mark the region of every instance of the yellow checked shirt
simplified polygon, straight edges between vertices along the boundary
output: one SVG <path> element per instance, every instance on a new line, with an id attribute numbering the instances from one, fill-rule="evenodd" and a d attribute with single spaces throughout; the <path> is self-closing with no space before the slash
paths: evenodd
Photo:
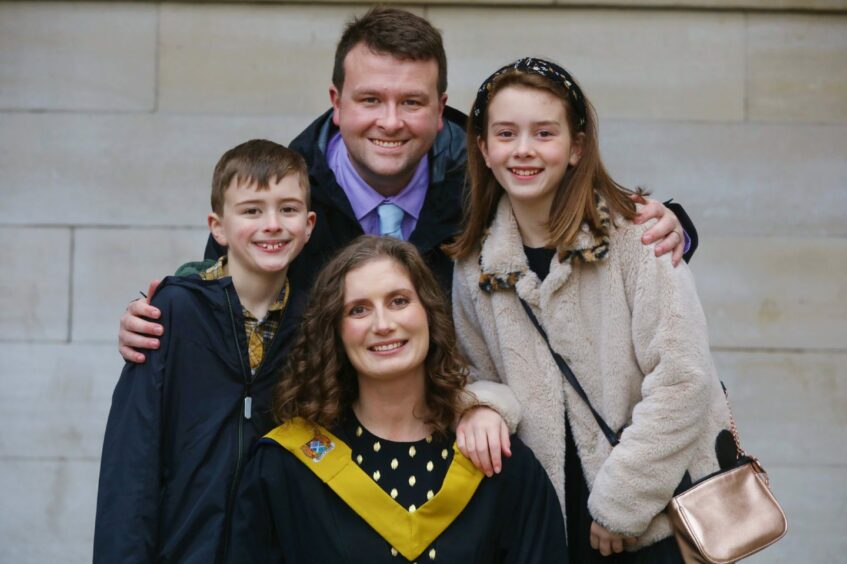
<path id="1" fill-rule="evenodd" d="M 242 306 L 242 311 L 248 346 L 248 353 L 251 372 L 255 372 L 262 362 L 265 352 L 269 347 L 281 323 L 289 295 L 289 282 L 286 278 L 285 284 L 277 299 L 270 307 L 264 319 L 259 321 L 249 310 Z M 226 263 L 227 256 L 223 256 L 211 267 L 199 274 L 203 280 L 216 280 L 228 275 Z"/>

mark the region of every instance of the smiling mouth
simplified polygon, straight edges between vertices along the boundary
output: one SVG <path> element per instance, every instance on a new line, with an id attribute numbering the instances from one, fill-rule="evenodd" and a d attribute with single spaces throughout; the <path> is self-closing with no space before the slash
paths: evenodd
<path id="1" fill-rule="evenodd" d="M 395 141 L 374 139 L 369 139 L 372 143 L 379 147 L 386 148 L 396 148 L 402 146 L 406 141 L 399 140 Z"/>
<path id="2" fill-rule="evenodd" d="M 276 251 L 282 248 L 286 245 L 286 242 L 276 241 L 278 242 L 256 242 L 255 245 L 264 250 L 271 252 Z"/>
<path id="3" fill-rule="evenodd" d="M 540 168 L 526 169 L 510 168 L 509 171 L 517 176 L 526 177 L 530 177 L 535 176 L 542 172 L 544 169 Z"/>
<path id="4" fill-rule="evenodd" d="M 376 352 L 388 352 L 399 348 L 405 345 L 406 341 L 396 341 L 396 342 L 368 347 L 368 351 L 369 350 Z"/>

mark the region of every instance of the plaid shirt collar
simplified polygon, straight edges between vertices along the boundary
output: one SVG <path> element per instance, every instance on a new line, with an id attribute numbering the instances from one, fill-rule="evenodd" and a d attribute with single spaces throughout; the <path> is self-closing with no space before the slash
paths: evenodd
<path id="1" fill-rule="evenodd" d="M 290 294 L 289 287 L 289 282 L 287 279 L 276 301 L 272 304 L 263 320 L 258 320 L 246 307 L 242 306 L 242 312 L 247 341 L 251 372 L 255 372 L 261 364 L 266 351 L 268 350 L 283 319 L 283 314 Z M 200 273 L 201 280 L 216 280 L 228 276 L 227 257 L 223 255 L 213 266 Z"/>

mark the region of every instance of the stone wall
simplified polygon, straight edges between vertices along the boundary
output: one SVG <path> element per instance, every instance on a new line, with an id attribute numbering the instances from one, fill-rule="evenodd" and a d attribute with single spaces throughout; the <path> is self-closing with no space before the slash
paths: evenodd
<path id="1" fill-rule="evenodd" d="M 116 323 L 127 302 L 154 278 L 203 253 L 211 168 L 222 151 L 248 138 L 261 137 L 287 142 L 325 108 L 334 43 L 345 20 L 367 7 L 351 3 L 236 3 L 0 2 L 0 330 L 0 562 L 24 563 L 90 561 L 99 454 L 111 393 L 122 365 L 115 348 Z M 710 324 L 715 360 L 730 390 L 745 445 L 765 461 L 792 525 L 787 538 L 755 562 L 837 562 L 847 550 L 843 527 L 847 511 L 847 222 L 847 7 L 843 0 L 650 0 L 540 3 L 536 8 L 515 2 L 409 5 L 443 30 L 450 60 L 450 103 L 467 111 L 475 87 L 494 68 L 521 55 L 548 55 L 573 71 L 595 103 L 601 119 L 601 143 L 608 166 L 621 182 L 649 187 L 657 197 L 681 200 L 701 231 L 701 246 L 692 264 Z"/>

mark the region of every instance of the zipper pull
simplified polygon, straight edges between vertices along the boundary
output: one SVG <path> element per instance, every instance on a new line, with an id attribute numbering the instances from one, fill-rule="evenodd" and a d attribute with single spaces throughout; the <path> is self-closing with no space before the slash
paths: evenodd
<path id="1" fill-rule="evenodd" d="M 252 415 L 252 397 L 247 395 L 244 399 L 244 418 L 250 420 Z"/>

